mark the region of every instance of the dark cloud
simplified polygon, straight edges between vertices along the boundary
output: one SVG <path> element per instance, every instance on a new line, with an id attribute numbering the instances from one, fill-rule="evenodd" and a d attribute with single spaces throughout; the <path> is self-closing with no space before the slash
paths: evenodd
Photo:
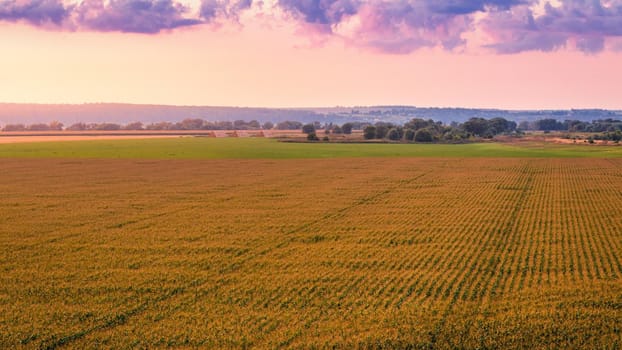
<path id="1" fill-rule="evenodd" d="M 446 12 L 436 11 L 430 7 L 428 3 L 421 1 L 400 1 L 398 2 L 381 2 L 366 4 L 358 14 L 361 25 L 359 29 L 355 31 L 352 41 L 385 52 L 405 54 L 423 47 L 432 47 L 440 45 L 448 49 L 452 49 L 463 44 L 462 33 L 471 26 L 471 18 Z"/>
<path id="2" fill-rule="evenodd" d="M 71 14 L 71 7 L 66 7 L 61 0 L 36 0 L 28 1 L 2 0 L 0 3 L 0 20 L 13 22 L 20 21 L 25 21 L 34 25 L 40 26 L 49 23 L 59 25 Z"/>
<path id="3" fill-rule="evenodd" d="M 358 11 L 362 2 L 358 0 L 304 0 L 300 1 L 296 0 L 279 0 L 278 5 L 287 13 L 298 19 L 310 24 L 329 25 L 337 24 L 346 16 L 356 14 Z"/>
<path id="4" fill-rule="evenodd" d="M 341 0 L 279 0 L 278 3 L 280 7 L 295 17 L 303 20 L 308 23 L 325 24 L 337 24 L 346 16 L 357 14 L 363 5 L 370 5 L 379 8 L 406 8 L 410 10 L 416 9 L 423 16 L 434 14 L 457 15 L 471 14 L 478 11 L 483 11 L 488 7 L 500 8 L 505 9 L 520 4 L 524 4 L 527 0 L 395 0 L 389 1 Z"/>
<path id="5" fill-rule="evenodd" d="M 514 6 L 527 3 L 528 0 L 445 0 L 431 1 L 425 1 L 433 13 L 441 13 L 457 15 L 462 15 L 471 14 L 478 11 L 484 11 L 488 8 L 499 9 L 508 9 Z"/>
<path id="6" fill-rule="evenodd" d="M 200 17 L 209 22 L 218 18 L 227 18 L 237 20 L 241 12 L 251 7 L 253 2 L 252 0 L 241 0 L 237 1 L 223 0 L 201 0 Z"/>
<path id="7" fill-rule="evenodd" d="M 599 52 L 603 50 L 605 46 L 605 41 L 604 37 L 596 37 L 592 38 L 579 38 L 576 42 L 576 47 L 580 50 L 587 53 L 595 53 Z"/>
<path id="8" fill-rule="evenodd" d="M 323 27 L 323 32 L 330 35 L 351 16 L 356 16 L 361 25 L 345 38 L 352 44 L 391 53 L 409 53 L 420 48 L 440 46 L 450 50 L 465 44 L 464 35 L 476 26 L 474 13 L 485 13 L 485 18 L 481 24 L 494 40 L 490 47 L 500 53 L 517 53 L 525 51 L 553 51 L 571 45 L 582 52 L 593 53 L 604 50 L 607 38 L 622 37 L 622 0 L 562 0 L 560 6 L 546 5 L 543 14 L 535 15 L 531 6 L 537 4 L 535 0 L 324 0 L 279 0 L 278 5 L 288 14 L 305 24 L 310 24 Z"/>
<path id="9" fill-rule="evenodd" d="M 252 0 L 238 0 L 233 6 L 233 7 L 235 10 L 237 12 L 248 9 L 249 8 L 252 6 L 253 2 Z"/>
<path id="10" fill-rule="evenodd" d="M 204 0 L 201 2 L 200 15 L 201 17 L 205 19 L 210 20 L 217 17 L 222 10 L 222 5 L 216 0 Z"/>
<path id="11" fill-rule="evenodd" d="M 202 23 L 201 20 L 183 17 L 188 10 L 179 3 L 175 3 L 170 0 L 113 0 L 106 4 L 101 0 L 85 0 L 75 9 L 77 26 L 96 31 L 111 31 L 152 34 L 167 30 L 186 26 L 190 26 Z"/>
<path id="12" fill-rule="evenodd" d="M 490 9 L 507 9 L 520 4 L 524 4 L 527 0 L 393 0 L 389 1 L 377 0 L 309 0 L 305 1 L 281 0 L 277 3 L 287 14 L 304 23 L 323 27 L 325 33 L 331 34 L 341 24 L 351 16 L 356 16 L 360 21 L 360 27 L 346 39 L 354 45 L 366 46 L 380 51 L 394 53 L 409 53 L 422 47 L 441 46 L 450 50 L 464 44 L 463 33 L 473 27 L 473 13 Z"/>
<path id="13" fill-rule="evenodd" d="M 622 1 L 618 0 L 605 1 L 595 0 L 565 0 L 557 7 L 547 4 L 542 15 L 536 17 L 532 10 L 524 6 L 507 11 L 491 13 L 483 23 L 485 30 L 495 38 L 495 43 L 489 46 L 501 53 L 515 53 L 525 51 L 550 51 L 573 44 L 578 50 L 588 53 L 596 53 L 604 50 L 606 38 L 622 37 Z"/>
<path id="14" fill-rule="evenodd" d="M 543 9 L 535 13 L 533 7 L 538 0 L 278 0 L 276 5 L 288 17 L 302 24 L 299 33 L 306 33 L 314 39 L 338 36 L 352 45 L 389 53 L 406 54 L 424 47 L 441 47 L 450 51 L 466 45 L 466 33 L 472 33 L 475 28 L 482 29 L 490 36 L 492 43 L 486 46 L 500 53 L 517 53 L 527 51 L 553 51 L 568 46 L 587 53 L 597 53 L 622 41 L 622 0 L 563 0 L 556 6 L 547 3 Z M 81 0 L 75 5 L 65 5 L 62 0 L 0 0 L 0 21 L 22 21 L 37 26 L 56 26 L 70 30 L 112 31 L 154 34 L 167 30 L 224 20 L 239 22 L 240 14 L 255 4 L 257 9 L 265 8 L 261 0 L 202 0 L 198 13 L 190 14 L 188 9 L 175 0 Z"/>

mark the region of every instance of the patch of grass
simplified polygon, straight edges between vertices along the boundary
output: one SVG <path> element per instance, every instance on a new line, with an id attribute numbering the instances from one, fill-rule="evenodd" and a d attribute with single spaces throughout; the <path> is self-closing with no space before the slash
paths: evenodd
<path id="1" fill-rule="evenodd" d="M 0 145 L 0 158 L 114 158 L 137 159 L 291 159 L 359 157 L 525 157 L 548 158 L 622 157 L 622 148 L 613 146 L 560 145 L 550 144 L 511 145 L 498 143 L 448 144 L 392 144 L 282 143 L 272 139 L 251 138 L 245 139 L 238 139 L 191 138 L 185 137 L 170 139 L 111 140 L 75 141 L 27 143 Z"/>

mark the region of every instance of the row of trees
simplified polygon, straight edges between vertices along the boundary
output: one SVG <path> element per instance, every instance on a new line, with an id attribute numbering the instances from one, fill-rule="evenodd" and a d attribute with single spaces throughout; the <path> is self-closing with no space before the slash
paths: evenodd
<path id="1" fill-rule="evenodd" d="M 258 130 L 262 129 L 267 130 L 275 128 L 282 130 L 299 130 L 303 124 L 296 121 L 286 121 L 275 124 L 268 122 L 262 124 L 255 120 L 247 122 L 242 120 L 209 122 L 199 118 L 188 118 L 176 123 L 166 122 L 160 122 L 148 124 L 144 124 L 140 122 L 135 122 L 124 125 L 113 123 L 75 123 L 65 128 L 63 124 L 57 121 L 54 121 L 48 124 L 40 123 L 30 125 L 18 124 L 7 124 L 0 130 L 9 132 L 22 131 L 59 131 L 63 130 L 74 131 L 106 131 L 129 130 Z"/>
<path id="2" fill-rule="evenodd" d="M 622 139 L 622 131 L 618 130 L 611 132 L 605 132 L 598 134 L 590 135 L 587 139 L 588 142 L 593 143 L 594 140 L 601 140 L 612 141 L 616 143 L 619 143 Z M 567 138 L 571 138 L 570 135 L 567 135 Z"/>
<path id="3" fill-rule="evenodd" d="M 15 131 L 13 132 L 22 131 L 58 131 L 63 130 L 64 124 L 57 121 L 54 121 L 48 124 L 42 123 L 38 123 L 29 125 L 19 124 L 8 124 L 3 127 L 1 131 Z"/>
<path id="4" fill-rule="evenodd" d="M 358 125 L 360 129 L 360 123 L 345 123 L 340 126 L 336 124 L 331 123 L 323 126 L 317 122 L 313 123 L 302 125 L 302 132 L 307 134 L 316 133 L 319 129 L 323 129 L 325 134 L 351 134 L 353 129 L 355 129 Z"/>
<path id="5" fill-rule="evenodd" d="M 414 118 L 403 125 L 397 125 L 380 121 L 374 124 L 354 123 L 346 123 L 341 126 L 330 124 L 323 126 L 325 134 L 350 134 L 353 129 L 363 129 L 363 137 L 368 140 L 377 139 L 384 139 L 393 141 L 422 142 L 431 142 L 440 141 L 453 142 L 460 141 L 475 137 L 491 138 L 496 135 L 516 132 L 516 123 L 502 118 L 494 118 L 489 120 L 482 118 L 473 118 L 462 124 L 454 123 L 448 125 L 429 119 Z M 309 140 L 318 140 L 317 132 L 322 126 L 317 122 L 303 125 L 301 130 L 307 134 Z"/>
<path id="6" fill-rule="evenodd" d="M 454 123 L 447 125 L 430 119 L 426 120 L 419 118 L 415 118 L 401 126 L 388 123 L 381 122 L 365 127 L 363 131 L 364 138 L 369 140 L 374 139 L 386 139 L 394 141 L 404 141 L 427 142 L 444 141 L 451 142 L 460 141 L 475 137 L 491 138 L 498 134 L 510 133 L 516 131 L 516 123 L 502 118 L 494 118 L 489 120 L 482 118 L 473 118 L 462 124 Z"/>
<path id="7" fill-rule="evenodd" d="M 566 120 L 562 122 L 555 119 L 542 119 L 531 122 L 523 121 L 519 124 L 519 128 L 523 130 L 557 131 L 580 132 L 609 132 L 622 131 L 622 121 L 613 119 L 602 119 L 589 122 L 577 120 Z"/>
<path id="8" fill-rule="evenodd" d="M 296 121 L 283 121 L 276 124 L 268 122 L 262 124 L 256 120 L 246 121 L 242 120 L 210 122 L 199 118 L 188 118 L 178 122 L 159 122 L 146 125 L 140 122 L 135 122 L 124 125 L 113 123 L 75 123 L 65 128 L 62 122 L 54 121 L 48 124 L 38 123 L 29 125 L 19 124 L 6 124 L 1 131 L 58 131 L 62 130 L 79 131 L 152 130 L 266 130 L 274 129 L 283 130 L 302 130 L 307 134 L 321 130 L 326 134 L 349 134 L 354 130 L 364 130 L 364 138 L 369 139 L 382 139 L 424 142 L 441 141 L 457 141 L 475 137 L 491 138 L 499 134 L 505 134 L 523 130 L 561 131 L 576 132 L 602 132 L 605 139 L 612 139 L 617 137 L 615 133 L 622 130 L 622 121 L 611 119 L 596 120 L 592 122 L 587 122 L 576 120 L 568 120 L 561 122 L 554 119 L 543 119 L 531 122 L 522 121 L 518 126 L 515 122 L 500 118 L 485 119 L 481 118 L 472 118 L 462 124 L 454 123 L 448 125 L 428 119 L 415 118 L 403 125 L 381 122 L 373 124 L 357 122 L 349 122 L 342 125 L 327 123 L 323 125 L 318 122 L 306 124 Z"/>

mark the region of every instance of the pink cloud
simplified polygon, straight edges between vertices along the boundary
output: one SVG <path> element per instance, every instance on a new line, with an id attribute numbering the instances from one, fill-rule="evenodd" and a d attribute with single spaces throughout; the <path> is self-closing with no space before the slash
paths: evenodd
<path id="1" fill-rule="evenodd" d="M 605 47 L 605 41 L 610 38 L 622 38 L 622 1 L 618 0 L 608 1 L 595 1 L 565 0 L 557 8 L 547 2 L 543 14 L 537 17 L 528 6 L 520 6 L 509 10 L 490 13 L 483 23 L 483 28 L 494 38 L 494 42 L 488 46 L 500 53 L 514 53 L 526 51 L 552 51 L 572 44 L 577 49 L 586 53 L 593 53 L 602 51 Z"/>
<path id="2" fill-rule="evenodd" d="M 492 40 L 484 46 L 498 53 L 509 54 L 527 51 L 551 51 L 567 48 L 590 54 L 617 47 L 622 35 L 622 0 L 561 0 L 559 7 L 547 3 L 541 15 L 532 10 L 537 0 L 288 0 L 277 0 L 276 5 L 288 19 L 298 24 L 298 34 L 309 38 L 315 46 L 334 38 L 341 38 L 350 45 L 385 53 L 407 54 L 423 48 L 438 47 L 451 51 L 469 44 L 469 35 L 483 31 Z M 0 21 L 21 22 L 40 27 L 54 26 L 59 29 L 104 32 L 124 32 L 154 34 L 183 27 L 222 22 L 239 22 L 241 13 L 255 7 L 259 17 L 266 8 L 261 1 L 245 0 L 202 0 L 198 13 L 192 13 L 177 0 L 82 0 L 74 5 L 67 5 L 61 0 L 5 0 L 0 3 Z"/>

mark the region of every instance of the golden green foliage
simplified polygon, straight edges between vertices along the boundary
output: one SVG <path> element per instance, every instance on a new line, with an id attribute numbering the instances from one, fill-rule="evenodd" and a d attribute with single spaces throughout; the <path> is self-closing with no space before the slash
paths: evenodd
<path id="1" fill-rule="evenodd" d="M 124 348 L 129 347 L 282 348 L 408 348 L 516 348 L 621 347 L 622 310 L 622 217 L 619 204 L 622 197 L 622 159 L 516 159 L 366 158 L 313 160 L 96 160 L 4 159 L 0 165 L 0 348 Z"/>

